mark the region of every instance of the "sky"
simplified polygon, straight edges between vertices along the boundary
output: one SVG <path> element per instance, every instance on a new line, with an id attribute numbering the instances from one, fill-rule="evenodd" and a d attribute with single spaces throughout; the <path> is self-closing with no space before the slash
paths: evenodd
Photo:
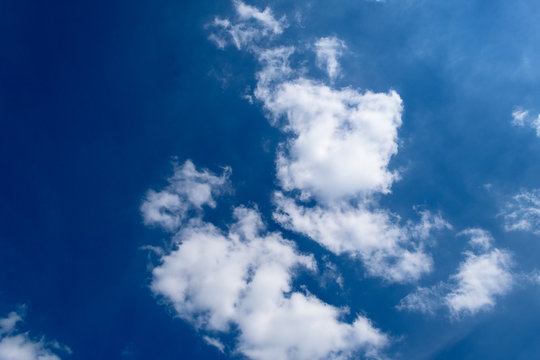
<path id="1" fill-rule="evenodd" d="M 117 359 L 353 359 L 540 359 L 540 101 L 540 25 L 536 18 L 540 3 L 533 1 L 345 0 L 330 4 L 325 1 L 207 1 L 199 3 L 174 0 L 18 1 L 0 2 L 0 360 Z"/>

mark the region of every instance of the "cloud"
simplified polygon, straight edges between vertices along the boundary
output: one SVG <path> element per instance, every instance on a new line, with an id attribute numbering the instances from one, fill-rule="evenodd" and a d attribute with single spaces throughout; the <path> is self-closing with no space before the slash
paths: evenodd
<path id="1" fill-rule="evenodd" d="M 262 11 L 241 1 L 233 1 L 237 17 L 235 21 L 216 17 L 210 25 L 216 31 L 209 35 L 209 39 L 216 44 L 217 48 L 224 49 L 228 44 L 233 44 L 238 49 L 251 46 L 263 38 L 271 37 L 282 33 L 284 28 L 287 26 L 285 18 L 277 19 L 273 16 L 271 9 L 267 7 Z"/>
<path id="2" fill-rule="evenodd" d="M 345 43 L 341 40 L 335 37 L 322 37 L 316 41 L 315 45 L 316 51 L 317 65 L 322 69 L 326 71 L 328 75 L 331 80 L 335 79 L 339 74 L 340 70 L 340 66 L 338 60 L 338 58 L 342 55 L 343 51 L 346 47 Z"/>
<path id="3" fill-rule="evenodd" d="M 3 318 L 0 318 L 0 335 L 12 332 L 16 327 L 17 323 L 18 323 L 23 320 L 22 319 L 21 315 L 17 312 L 14 311 L 9 313 L 7 317 Z"/>
<path id="4" fill-rule="evenodd" d="M 296 188 L 307 196 L 312 195 L 322 202 L 344 197 L 353 197 L 359 194 L 368 195 L 374 192 L 388 193 L 392 182 L 398 178 L 397 174 L 388 170 L 388 164 L 392 156 L 397 153 L 397 129 L 401 124 L 401 114 L 402 108 L 400 96 L 394 90 L 386 94 L 368 92 L 362 93 L 349 88 L 338 90 L 305 78 L 281 82 L 271 89 L 265 88 L 266 83 L 260 84 L 255 94 L 258 99 L 263 101 L 265 109 L 271 114 L 273 119 L 287 118 L 281 129 L 292 136 L 278 153 L 277 164 L 277 176 L 283 188 L 288 191 Z M 267 66 L 258 79 L 276 76 L 268 74 L 269 68 L 275 71 L 275 67 Z"/>
<path id="5" fill-rule="evenodd" d="M 269 120 L 290 137 L 278 147 L 276 163 L 277 175 L 282 191 L 275 194 L 275 220 L 287 229 L 303 234 L 336 254 L 346 253 L 362 260 L 369 275 L 381 277 L 388 281 L 399 282 L 414 281 L 432 269 L 432 259 L 424 250 L 421 240 L 426 239 L 432 231 L 451 227 L 439 216 L 433 216 L 428 212 L 419 224 L 399 225 L 399 217 L 386 210 L 378 209 L 374 195 L 390 193 L 391 184 L 399 178 L 398 173 L 389 169 L 389 162 L 398 150 L 398 129 L 401 124 L 402 100 L 394 90 L 386 93 L 361 92 L 351 88 L 338 89 L 307 78 L 292 69 L 289 59 L 295 48 L 283 47 L 259 52 L 259 58 L 262 68 L 257 74 L 258 83 L 254 95 L 263 105 Z"/>
<path id="6" fill-rule="evenodd" d="M 215 202 L 213 197 L 226 189 L 230 172 L 230 168 L 225 168 L 221 176 L 215 175 L 206 170 L 197 171 L 193 163 L 189 159 L 181 166 L 175 165 L 174 175 L 169 180 L 169 184 L 164 190 L 157 192 L 153 190 L 149 190 L 141 206 L 141 211 L 145 225 L 154 225 L 159 226 L 168 231 L 175 231 L 186 216 L 190 210 L 200 211 L 204 205 L 211 207 L 215 207 Z"/>
<path id="7" fill-rule="evenodd" d="M 516 126 L 524 126 L 525 124 L 525 120 L 528 116 L 529 115 L 529 111 L 521 109 L 522 108 L 516 108 L 512 113 L 512 124 Z"/>
<path id="8" fill-rule="evenodd" d="M 274 34 L 282 34 L 285 23 L 284 25 L 284 20 L 276 20 L 273 15 L 271 9 L 267 7 L 262 11 L 258 10 L 257 8 L 246 4 L 241 1 L 235 0 L 234 3 L 235 7 L 240 19 L 244 20 L 248 20 L 253 19 L 259 22 L 266 29 Z"/>
<path id="9" fill-rule="evenodd" d="M 527 126 L 535 130 L 538 137 L 540 137 L 540 114 L 536 117 L 532 117 L 529 110 L 524 110 L 518 106 L 512 113 L 512 123 L 514 126 L 523 127 Z"/>
<path id="10" fill-rule="evenodd" d="M 277 192 L 274 198 L 276 209 L 273 217 L 285 228 L 304 234 L 336 254 L 347 253 L 361 258 L 369 275 L 382 277 L 389 281 L 401 282 L 417 280 L 421 275 L 430 271 L 432 267 L 431 257 L 423 252 L 423 245 L 409 241 L 413 238 L 425 239 L 431 230 L 449 228 L 448 224 L 440 217 L 428 216 L 423 223 L 403 227 L 398 224 L 398 217 L 385 210 L 377 209 L 373 195 L 389 193 L 392 183 L 399 178 L 398 173 L 388 170 L 389 162 L 398 149 L 398 137 L 397 130 L 401 124 L 402 100 L 396 92 L 383 93 L 361 92 L 350 88 L 336 89 L 298 75 L 290 66 L 289 59 L 294 50 L 291 46 L 262 51 L 258 56 L 263 68 L 257 75 L 258 84 L 254 94 L 262 102 L 270 121 L 291 137 L 278 148 L 276 163 L 278 180 L 284 192 Z M 305 200 L 315 200 L 315 205 L 305 206 Z"/>
<path id="11" fill-rule="evenodd" d="M 0 318 L 0 359 L 4 360 L 59 360 L 60 358 L 54 353 L 59 351 L 71 353 L 70 349 L 55 342 L 47 342 L 42 338 L 38 340 L 32 339 L 28 333 L 21 333 L 17 331 L 17 324 L 23 321 L 24 315 L 24 307 L 17 312 L 11 312 L 4 318 Z"/>
<path id="12" fill-rule="evenodd" d="M 504 219 L 504 226 L 506 231 L 522 231 L 531 232 L 536 235 L 540 235 L 540 188 L 528 191 L 523 191 L 514 196 L 511 201 L 508 202 L 501 214 Z"/>
<path id="13" fill-rule="evenodd" d="M 319 206 L 307 207 L 300 205 L 293 199 L 277 192 L 274 197 L 275 208 L 274 219 L 283 226 L 307 236 L 337 255 L 345 253 L 361 259 L 369 275 L 382 277 L 388 281 L 399 282 L 416 281 L 421 275 L 431 270 L 433 262 L 430 256 L 424 253 L 420 240 L 428 238 L 432 230 L 440 230 L 451 226 L 439 216 L 432 215 L 428 212 L 423 212 L 421 222 L 414 224 L 410 222 L 404 226 L 399 225 L 397 216 L 383 210 L 371 210 L 363 206 L 354 206 L 343 204 L 339 204 L 323 207 Z"/>
<path id="14" fill-rule="evenodd" d="M 454 275 L 452 279 L 457 283 L 456 287 L 448 294 L 446 295 L 445 300 L 452 313 L 458 315 L 464 313 L 473 314 L 481 310 L 489 309 L 494 306 L 496 297 L 504 294 L 508 292 L 512 285 L 512 275 L 510 271 L 511 265 L 511 256 L 509 252 L 503 250 L 495 249 L 487 253 L 476 255 L 471 252 L 466 252 L 466 259 L 460 266 L 457 274 Z"/>
<path id="15" fill-rule="evenodd" d="M 222 353 L 226 352 L 225 351 L 225 347 L 223 343 L 219 340 L 215 338 L 207 336 L 203 336 L 203 340 L 210 345 L 216 348 Z"/>
<path id="16" fill-rule="evenodd" d="M 491 245 L 494 240 L 492 236 L 488 231 L 478 228 L 469 228 L 457 234 L 471 237 L 469 243 L 472 247 L 477 247 L 484 251 L 490 249 Z"/>
<path id="17" fill-rule="evenodd" d="M 469 245 L 477 249 L 477 253 L 470 251 L 464 252 L 465 259 L 459 266 L 456 273 L 450 277 L 446 283 L 440 283 L 429 288 L 421 287 L 401 300 L 397 308 L 401 310 L 415 311 L 432 314 L 441 307 L 447 308 L 452 316 L 458 318 L 465 315 L 472 315 L 480 311 L 490 310 L 495 304 L 497 298 L 509 292 L 514 282 L 514 276 L 512 272 L 512 256 L 510 252 L 495 248 L 490 250 L 493 239 L 489 233 L 484 230 L 476 228 L 463 231 L 459 235 L 467 235 L 471 237 Z"/>
<path id="18" fill-rule="evenodd" d="M 419 287 L 413 292 L 404 297 L 396 307 L 399 310 L 406 310 L 412 312 L 417 312 L 434 315 L 436 311 L 442 307 L 444 303 L 442 300 L 444 296 L 443 294 L 448 286 L 444 282 L 431 287 Z"/>
<path id="19" fill-rule="evenodd" d="M 173 237 L 176 249 L 162 256 L 159 264 L 153 271 L 152 290 L 172 305 L 179 317 L 191 323 L 201 331 L 211 333 L 210 339 L 220 341 L 219 334 L 229 334 L 234 328 L 238 335 L 236 350 L 253 359 L 344 359 L 359 351 L 375 355 L 388 341 L 388 337 L 374 327 L 364 315 L 357 315 L 353 322 L 349 323 L 342 320 L 348 310 L 328 305 L 309 293 L 295 291 L 292 286 L 295 272 L 302 268 L 306 271 L 313 271 L 317 268 L 313 256 L 299 254 L 293 242 L 283 239 L 279 233 L 268 232 L 257 210 L 240 206 L 234 209 L 234 222 L 224 231 L 198 217 L 186 219 Z M 167 230 L 167 224 L 160 224 Z M 178 192 L 183 188 L 174 187 Z"/>
<path id="20" fill-rule="evenodd" d="M 386 93 L 363 91 L 349 87 L 339 88 L 309 78 L 305 69 L 292 67 L 291 58 L 296 51 L 295 46 L 259 47 L 249 49 L 260 63 L 261 69 L 256 73 L 257 85 L 254 91 L 254 98 L 262 103 L 265 114 L 272 124 L 288 135 L 288 139 L 279 145 L 276 160 L 276 171 L 281 191 L 276 193 L 274 218 L 284 227 L 307 236 L 336 254 L 346 253 L 361 259 L 370 275 L 397 282 L 414 281 L 432 269 L 432 259 L 424 250 L 423 242 L 433 231 L 450 227 L 441 217 L 426 212 L 425 222 L 401 226 L 399 217 L 386 210 L 378 209 L 374 196 L 381 194 L 389 194 L 394 181 L 399 179 L 399 172 L 389 169 L 389 163 L 398 150 L 398 130 L 402 122 L 401 117 L 403 108 L 400 96 L 393 89 Z M 319 65 L 327 70 L 331 79 L 338 75 L 339 68 L 337 60 L 345 48 L 345 44 L 336 37 L 323 37 L 316 42 L 315 49 Z"/>

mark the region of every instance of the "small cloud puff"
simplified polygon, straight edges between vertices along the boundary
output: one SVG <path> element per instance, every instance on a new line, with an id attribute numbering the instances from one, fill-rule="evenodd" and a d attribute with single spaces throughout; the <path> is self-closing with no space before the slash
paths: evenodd
<path id="1" fill-rule="evenodd" d="M 198 171 L 190 160 L 188 160 L 181 166 L 175 165 L 174 175 L 169 180 L 169 185 L 163 190 L 159 192 L 152 190 L 148 191 L 140 208 L 143 218 L 145 224 L 159 226 L 168 231 L 175 231 L 180 225 L 187 215 L 190 210 L 201 211 L 203 206 L 215 207 L 214 195 L 226 190 L 230 173 L 230 168 L 225 168 L 222 175 L 218 176 L 213 174 L 206 170 Z"/>

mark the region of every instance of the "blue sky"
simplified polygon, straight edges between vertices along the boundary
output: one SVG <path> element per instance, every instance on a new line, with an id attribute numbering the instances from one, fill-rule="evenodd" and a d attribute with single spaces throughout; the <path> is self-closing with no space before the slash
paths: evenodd
<path id="1" fill-rule="evenodd" d="M 540 242 L 540 91 L 538 2 L 425 0 L 345 1 L 330 5 L 325 1 L 208 1 L 201 4 L 167 0 L 145 1 L 42 2 L 23 0 L 0 4 L 0 122 L 0 360 L 43 359 L 528 359 L 539 358 Z"/>

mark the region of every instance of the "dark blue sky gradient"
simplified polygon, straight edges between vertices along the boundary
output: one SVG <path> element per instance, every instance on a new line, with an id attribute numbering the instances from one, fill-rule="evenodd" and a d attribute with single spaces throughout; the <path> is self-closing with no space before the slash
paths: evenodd
<path id="1" fill-rule="evenodd" d="M 148 188 L 160 189 L 171 172 L 171 161 L 190 159 L 197 165 L 220 173 L 220 166 L 231 166 L 234 193 L 224 197 L 206 217 L 222 227 L 229 222 L 232 205 L 257 204 L 272 230 L 280 229 L 271 220 L 270 194 L 276 187 L 274 172 L 275 147 L 285 136 L 267 123 L 259 105 L 251 105 L 241 96 L 254 86 L 255 63 L 248 54 L 230 48 L 222 52 L 207 40 L 205 26 L 214 16 L 231 14 L 231 4 L 226 1 L 41 1 L 19 0 L 0 3 L 0 316 L 22 303 L 29 307 L 24 329 L 56 339 L 72 348 L 71 359 L 215 359 L 226 358 L 207 345 L 191 326 L 180 320 L 148 290 L 151 266 L 158 260 L 141 246 L 166 244 L 168 235 L 143 226 L 138 207 Z M 531 130 L 511 127 L 511 112 L 516 105 L 540 110 L 539 25 L 535 16 L 540 10 L 540 2 L 479 1 L 344 1 L 330 7 L 324 0 L 293 4 L 283 0 L 270 4 L 276 14 L 286 14 L 292 25 L 295 11 L 302 13 L 302 27 L 290 26 L 283 42 L 308 44 L 320 36 L 335 35 L 346 41 L 349 50 L 343 60 L 343 77 L 335 85 L 384 91 L 395 89 L 404 101 L 404 123 L 400 130 L 401 147 L 391 166 L 403 169 L 403 179 L 393 185 L 393 194 L 381 198 L 381 203 L 407 219 L 418 219 L 413 205 L 441 212 L 457 231 L 476 225 L 491 230 L 498 246 L 515 252 L 518 271 L 534 270 L 540 256 L 540 242 L 531 234 L 505 233 L 497 215 L 508 196 L 523 188 L 539 187 L 540 141 Z M 298 279 L 311 285 L 311 291 L 329 303 L 367 314 L 378 327 L 399 339 L 391 350 L 394 357 L 404 359 L 540 359 L 539 287 L 519 287 L 499 302 L 493 311 L 459 321 L 397 311 L 394 307 L 414 286 L 389 285 L 365 276 L 359 262 L 330 255 L 311 241 L 285 231 L 287 236 L 296 240 L 300 249 L 339 263 L 348 289 L 324 288 L 306 273 Z M 436 270 L 419 282 L 425 287 L 447 278 L 459 262 L 467 239 L 443 232 L 432 249 Z"/>

